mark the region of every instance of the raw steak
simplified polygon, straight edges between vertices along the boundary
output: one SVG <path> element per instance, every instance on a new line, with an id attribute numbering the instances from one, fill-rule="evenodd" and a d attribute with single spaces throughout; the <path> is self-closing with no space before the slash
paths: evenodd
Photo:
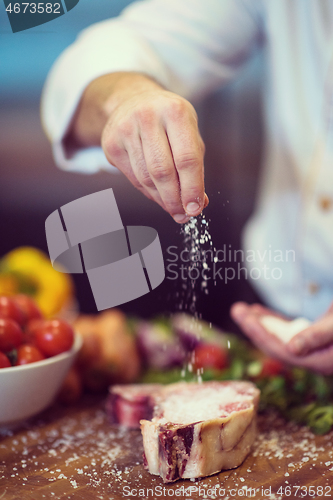
<path id="1" fill-rule="evenodd" d="M 154 396 L 161 391 L 162 385 L 158 384 L 132 384 L 128 385 L 117 385 L 111 386 L 108 398 L 106 404 L 106 413 L 111 424 L 119 424 L 128 428 L 140 428 L 140 421 L 143 419 L 150 419 L 153 417 L 153 413 L 155 402 Z"/>
<path id="2" fill-rule="evenodd" d="M 195 478 L 214 474 L 223 469 L 238 467 L 248 455 L 256 435 L 256 410 L 259 399 L 259 391 L 252 383 L 243 381 L 188 383 L 183 382 L 162 386 L 157 384 L 122 386 L 112 386 L 108 402 L 108 412 L 113 422 L 132 427 L 138 426 L 139 418 L 143 437 L 145 467 L 153 474 L 160 475 L 164 482 L 171 482 L 181 478 Z"/>

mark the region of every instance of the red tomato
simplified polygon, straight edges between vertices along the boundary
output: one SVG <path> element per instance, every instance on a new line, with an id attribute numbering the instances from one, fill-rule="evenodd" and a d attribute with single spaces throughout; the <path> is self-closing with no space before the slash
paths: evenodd
<path id="1" fill-rule="evenodd" d="M 13 297 L 14 301 L 21 310 L 25 316 L 25 322 L 28 322 L 34 319 L 40 319 L 43 317 L 41 312 L 40 310 L 32 298 L 26 295 L 21 294 Z"/>
<path id="2" fill-rule="evenodd" d="M 280 361 L 276 359 L 268 357 L 263 359 L 262 365 L 262 369 L 259 375 L 260 378 L 274 376 L 276 376 L 280 374 L 284 371 L 284 364 Z"/>
<path id="3" fill-rule="evenodd" d="M 34 343 L 34 332 L 44 324 L 46 320 L 42 319 L 32 319 L 26 324 L 25 329 L 26 338 L 28 342 L 30 342 Z"/>
<path id="4" fill-rule="evenodd" d="M 39 361 L 45 359 L 45 357 L 38 348 L 31 344 L 25 344 L 18 347 L 17 352 L 17 358 L 16 365 L 23 365 Z"/>
<path id="5" fill-rule="evenodd" d="M 45 321 L 33 330 L 33 342 L 40 350 L 44 355 L 48 357 L 56 355 L 68 350 L 72 347 L 74 339 L 74 332 L 71 326 L 65 321 L 56 319 Z"/>
<path id="6" fill-rule="evenodd" d="M 11 367 L 11 363 L 10 363 L 9 359 L 4 353 L 0 352 L 0 369 L 2 368 L 6 368 Z"/>
<path id="7" fill-rule="evenodd" d="M 194 351 L 195 355 L 195 359 L 194 364 L 195 369 L 204 368 L 224 369 L 227 365 L 227 354 L 225 350 L 221 347 L 216 345 L 210 344 L 198 345 Z"/>
<path id="8" fill-rule="evenodd" d="M 24 337 L 23 332 L 18 323 L 13 320 L 9 318 L 0 318 L 0 351 L 8 352 L 22 344 Z"/>
<path id="9" fill-rule="evenodd" d="M 4 296 L 0 296 L 0 317 L 5 318 L 9 318 L 17 322 L 21 326 L 23 326 L 25 322 L 25 315 L 20 308 L 15 302 L 13 298 Z"/>

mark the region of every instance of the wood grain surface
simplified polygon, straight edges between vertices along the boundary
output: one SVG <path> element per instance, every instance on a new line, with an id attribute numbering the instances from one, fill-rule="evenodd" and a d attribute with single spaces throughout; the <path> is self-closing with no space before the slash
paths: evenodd
<path id="1" fill-rule="evenodd" d="M 287 422 L 273 414 L 260 415 L 258 423 L 259 433 L 252 452 L 241 466 L 198 481 L 180 481 L 165 486 L 160 478 L 149 474 L 142 466 L 142 444 L 140 431 L 129 431 L 112 426 L 108 423 L 104 410 L 104 399 L 89 396 L 73 407 L 67 408 L 55 405 L 42 414 L 14 430 L 2 429 L 0 433 L 0 500 L 32 500 L 55 499 L 81 500 L 139 498 L 143 499 L 172 498 L 196 499 L 201 498 L 224 499 L 240 498 L 271 499 L 298 498 L 333 498 L 333 433 L 322 436 L 315 436 L 306 428 Z"/>

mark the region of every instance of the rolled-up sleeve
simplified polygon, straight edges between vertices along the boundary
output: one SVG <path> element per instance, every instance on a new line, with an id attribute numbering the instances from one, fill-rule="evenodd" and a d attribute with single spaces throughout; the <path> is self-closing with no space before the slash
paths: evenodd
<path id="1" fill-rule="evenodd" d="M 191 100 L 199 97 L 230 80 L 250 54 L 261 32 L 261 0 L 144 0 L 130 5 L 119 17 L 95 24 L 83 31 L 75 42 L 56 61 L 47 79 L 42 96 L 42 121 L 47 134 L 52 143 L 55 160 L 59 166 L 65 169 L 90 173 L 98 170 L 111 168 L 100 148 L 89 148 L 70 153 L 65 148 L 63 142 L 83 92 L 90 82 L 100 76 L 117 71 L 135 71 L 147 74 L 167 88 Z"/>

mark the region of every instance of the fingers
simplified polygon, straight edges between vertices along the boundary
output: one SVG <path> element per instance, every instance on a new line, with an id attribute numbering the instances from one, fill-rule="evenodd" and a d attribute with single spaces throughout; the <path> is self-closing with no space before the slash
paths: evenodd
<path id="1" fill-rule="evenodd" d="M 230 314 L 232 318 L 237 324 L 241 325 L 241 324 L 249 310 L 249 305 L 244 302 L 237 302 L 232 305 L 230 310 Z"/>
<path id="2" fill-rule="evenodd" d="M 181 195 L 181 187 L 177 171 L 175 167 L 173 158 L 164 128 L 160 124 L 156 124 L 151 130 L 148 126 L 141 132 L 142 152 L 144 158 L 147 178 L 143 182 L 147 181 L 148 186 L 154 186 L 162 200 L 166 211 L 169 212 L 176 222 L 183 223 L 189 219 L 182 204 Z"/>
<path id="3" fill-rule="evenodd" d="M 103 148 L 107 158 L 110 163 L 117 168 L 128 178 L 132 185 L 142 192 L 146 197 L 156 202 L 163 208 L 165 208 L 163 203 L 157 191 L 147 189 L 139 180 L 137 176 L 133 171 L 131 161 L 134 161 L 133 156 L 131 160 L 125 147 L 122 142 L 112 141 L 106 142 L 108 138 L 106 133 L 102 139 L 102 146 L 104 144 Z"/>
<path id="4" fill-rule="evenodd" d="M 192 216 L 200 214 L 203 209 L 206 202 L 204 184 L 204 164 L 203 160 L 204 154 L 204 146 L 198 130 L 195 115 L 191 118 L 184 111 L 181 104 L 178 103 L 179 108 L 175 107 L 166 124 L 166 130 L 172 153 L 175 167 L 179 178 L 180 190 L 182 205 L 187 215 Z"/>
<path id="5" fill-rule="evenodd" d="M 230 312 L 232 318 L 235 322 L 239 324 L 246 318 L 250 315 L 256 317 L 258 320 L 262 316 L 267 315 L 271 315 L 278 316 L 278 314 L 271 310 L 265 307 L 260 304 L 255 304 L 249 305 L 244 302 L 237 302 L 232 305 Z"/>
<path id="6" fill-rule="evenodd" d="M 333 343 L 333 312 L 331 312 L 320 319 L 298 334 L 289 342 L 287 347 L 292 354 L 299 356 L 303 356 L 317 349 L 323 348 Z"/>
<path id="7" fill-rule="evenodd" d="M 165 209 L 166 207 L 156 186 L 148 170 L 140 137 L 138 135 L 136 138 L 132 138 L 128 144 L 124 144 L 128 155 L 129 167 L 128 171 L 124 172 L 134 185 L 151 199 L 152 199 Z"/>

